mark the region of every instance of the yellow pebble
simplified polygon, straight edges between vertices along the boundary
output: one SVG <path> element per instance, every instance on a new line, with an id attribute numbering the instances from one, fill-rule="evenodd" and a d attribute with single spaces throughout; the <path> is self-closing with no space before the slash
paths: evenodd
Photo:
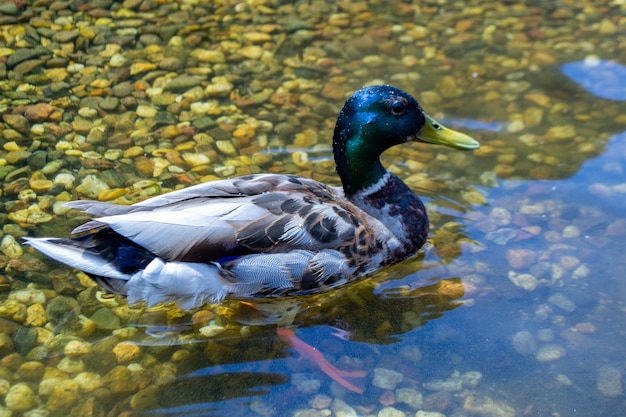
<path id="1" fill-rule="evenodd" d="M 107 201 L 115 199 L 120 197 L 126 194 L 127 190 L 124 188 L 116 188 L 112 189 L 108 189 L 101 191 L 98 195 L 98 200 L 101 201 Z"/>
<path id="2" fill-rule="evenodd" d="M 45 192 L 51 188 L 54 184 L 52 181 L 45 179 L 35 179 L 37 180 L 32 180 L 29 182 L 30 188 L 38 194 Z"/>

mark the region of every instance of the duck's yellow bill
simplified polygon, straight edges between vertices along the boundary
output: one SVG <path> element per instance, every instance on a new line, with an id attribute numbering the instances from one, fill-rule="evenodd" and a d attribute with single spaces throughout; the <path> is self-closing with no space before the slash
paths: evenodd
<path id="1" fill-rule="evenodd" d="M 427 143 L 444 145 L 450 147 L 461 150 L 474 150 L 479 148 L 480 146 L 479 142 L 465 134 L 446 127 L 429 116 L 425 113 L 426 121 L 425 125 L 420 133 L 416 135 L 415 140 Z"/>

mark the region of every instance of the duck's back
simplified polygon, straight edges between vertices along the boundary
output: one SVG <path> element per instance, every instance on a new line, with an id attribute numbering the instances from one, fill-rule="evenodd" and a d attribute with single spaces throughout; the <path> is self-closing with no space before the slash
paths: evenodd
<path id="1" fill-rule="evenodd" d="M 184 297 L 176 292 L 194 293 L 193 306 L 206 299 L 217 299 L 229 294 L 241 296 L 294 293 L 301 293 L 339 284 L 386 264 L 391 256 L 395 256 L 400 243 L 388 228 L 345 198 L 341 188 L 327 186 L 311 179 L 287 175 L 263 174 L 206 183 L 160 196 L 127 207 L 91 201 L 71 202 L 68 206 L 96 216 L 94 220 L 76 228 L 73 232 L 87 235 L 76 239 L 28 239 L 31 244 L 54 259 L 85 271 L 110 290 L 128 293 L 132 301 L 146 299 L 151 304 L 172 299 L 180 301 Z M 204 296 L 197 297 L 202 279 L 212 283 Z M 127 281 L 124 285 L 110 280 Z M 157 290 L 160 296 L 150 295 Z"/>

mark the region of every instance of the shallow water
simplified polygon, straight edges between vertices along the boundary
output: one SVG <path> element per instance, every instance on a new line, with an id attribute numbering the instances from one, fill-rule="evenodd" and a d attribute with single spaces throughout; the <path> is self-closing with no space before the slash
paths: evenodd
<path id="1" fill-rule="evenodd" d="M 412 143 L 385 153 L 384 163 L 424 198 L 431 217 L 431 240 L 420 254 L 371 277 L 324 294 L 281 301 L 229 302 L 192 312 L 127 307 L 123 299 L 104 297 L 81 275 L 48 261 L 24 247 L 24 255 L 6 256 L 1 308 L 3 341 L 0 374 L 3 395 L 22 382 L 36 394 L 31 406 L 13 415 L 41 409 L 55 415 L 118 415 L 405 416 L 577 416 L 622 415 L 626 404 L 624 391 L 626 320 L 624 272 L 626 237 L 626 116 L 623 52 L 626 45 L 624 2 L 547 2 L 525 5 L 488 2 L 340 2 L 337 7 L 318 2 L 128 2 L 75 7 L 53 2 L 4 14 L 2 113 L 20 113 L 37 101 L 49 102 L 63 114 L 42 119 L 46 134 L 33 129 L 14 140 L 7 121 L 4 126 L 4 177 L 5 237 L 65 235 L 86 217 L 60 211 L 53 204 L 66 198 L 109 198 L 127 202 L 201 181 L 259 171 L 298 173 L 336 184 L 329 149 L 334 119 L 345 97 L 362 85 L 385 81 L 414 94 L 431 115 L 478 138 L 483 147 L 472 154 Z M 67 39 L 39 30 L 37 44 L 57 43 L 54 54 L 68 59 L 31 68 L 13 65 L 6 50 L 30 49 L 34 28 L 47 27 L 29 13 L 51 18 L 61 30 L 83 29 Z M 276 325 L 291 326 L 300 339 L 316 348 L 338 369 L 366 371 L 365 378 L 348 378 L 363 394 L 345 389 L 276 335 Z M 58 174 L 72 174 L 74 183 L 65 192 L 25 191 L 36 187 L 21 178 L 60 181 Z M 48 175 L 33 161 L 36 150 L 66 162 Z M 94 386 L 67 383 L 67 393 L 55 393 L 51 385 L 78 378 L 82 371 L 90 373 Z M 184 75 L 200 76 L 201 82 L 168 90 L 168 81 Z M 35 203 L 52 218 L 37 224 L 27 216 Z M 28 374 L 20 366 L 26 361 L 42 363 L 46 374 Z M 67 353 L 69 340 L 87 341 L 90 347 L 78 354 Z M 220 145 L 197 133 L 226 134 Z M 90 99 L 120 98 L 115 106 Z M 129 91 L 112 90 L 116 83 L 127 83 Z M 202 51 L 222 51 L 221 57 L 202 55 Z M 56 78 L 64 67 L 68 70 L 60 86 Z M 34 299 L 38 289 L 46 290 L 43 301 Z M 180 67 L 163 60 L 180 56 Z M 14 152 L 31 152 L 26 159 Z"/>

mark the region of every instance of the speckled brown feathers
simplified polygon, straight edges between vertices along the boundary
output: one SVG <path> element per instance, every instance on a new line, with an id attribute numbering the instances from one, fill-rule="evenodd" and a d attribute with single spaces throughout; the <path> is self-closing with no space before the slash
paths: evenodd
<path id="1" fill-rule="evenodd" d="M 220 301 L 224 296 L 246 297 L 303 294 L 342 284 L 413 254 L 423 245 L 428 233 L 428 219 L 422 202 L 401 180 L 387 171 L 379 161 L 379 155 L 390 147 L 413 139 L 444 144 L 462 149 L 476 149 L 478 143 L 467 136 L 447 130 L 424 114 L 419 105 L 411 96 L 390 86 L 373 86 L 360 89 L 347 101 L 338 118 L 333 140 L 333 151 L 342 187 L 331 187 L 310 179 L 289 175 L 267 174 L 254 175 L 205 183 L 152 198 L 128 207 L 94 201 L 71 202 L 66 205 L 96 217 L 72 231 L 79 236 L 70 239 L 48 238 L 25 238 L 29 244 L 56 260 L 86 272 L 107 290 L 127 294 L 130 303 L 145 301 L 149 305 L 175 300 L 182 308 L 191 308 L 208 301 Z"/>

